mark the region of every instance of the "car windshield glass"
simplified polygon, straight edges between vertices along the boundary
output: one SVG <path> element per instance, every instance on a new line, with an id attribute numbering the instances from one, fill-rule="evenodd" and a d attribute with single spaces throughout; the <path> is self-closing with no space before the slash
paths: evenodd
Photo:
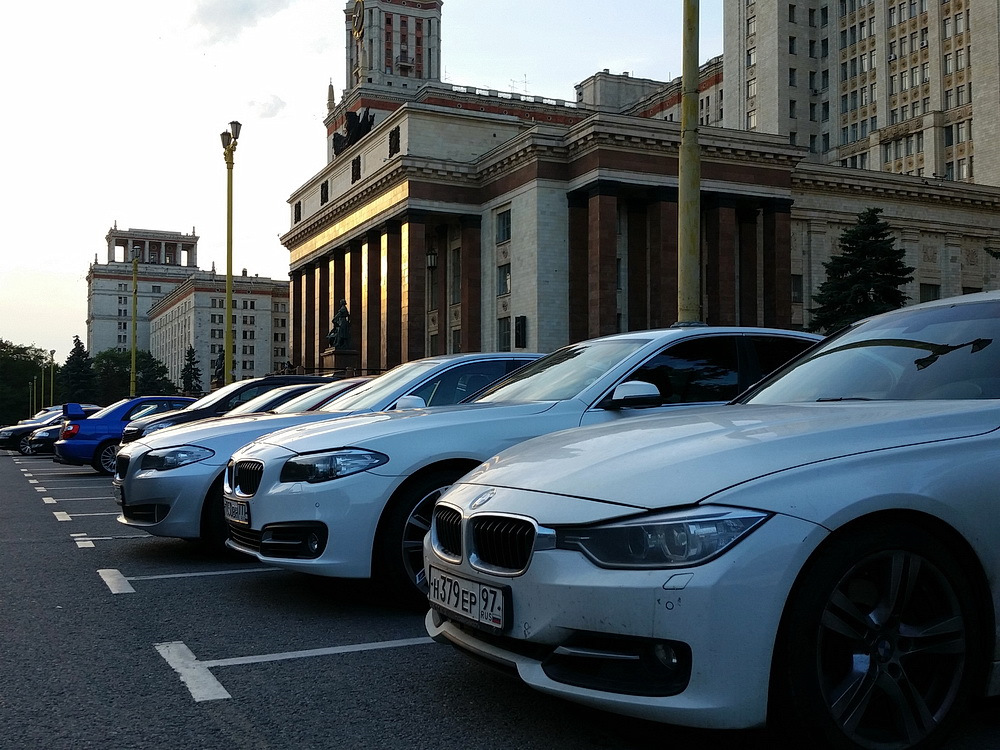
<path id="1" fill-rule="evenodd" d="M 1000 333 L 1000 304 L 985 302 L 918 308 L 874 319 L 831 338 L 750 393 L 742 402 L 758 404 L 853 400 L 907 400 L 1000 398 Z"/>
<path id="2" fill-rule="evenodd" d="M 226 416 L 236 416 L 266 411 L 277 400 L 282 399 L 282 393 L 286 393 L 294 388 L 286 389 L 282 388 L 265 392 L 243 403 L 238 405 L 226 412 Z"/>
<path id="3" fill-rule="evenodd" d="M 213 406 L 227 397 L 235 391 L 247 385 L 247 381 L 237 381 L 204 396 L 188 405 L 182 409 L 188 411 L 201 409 Z"/>
<path id="4" fill-rule="evenodd" d="M 573 398 L 627 357 L 648 343 L 648 339 L 627 338 L 584 342 L 565 347 L 525 366 L 498 383 L 482 392 L 471 401 L 478 403 L 557 401 Z"/>
<path id="5" fill-rule="evenodd" d="M 162 412 L 162 403 L 150 403 L 136 411 L 136 412 L 129 417 L 130 420 L 136 420 L 152 414 Z"/>
<path id="6" fill-rule="evenodd" d="M 312 410 L 329 399 L 336 399 L 339 395 L 355 388 L 361 379 L 355 378 L 340 380 L 313 389 L 272 409 L 273 414 L 286 414 L 299 413 Z"/>
<path id="7" fill-rule="evenodd" d="M 337 398 L 320 408 L 322 412 L 361 411 L 379 409 L 389 405 L 384 402 L 390 399 L 401 389 L 415 387 L 424 375 L 439 365 L 438 361 L 418 360 L 400 365 L 377 377 L 369 383 L 358 387 Z"/>
<path id="8" fill-rule="evenodd" d="M 126 403 L 130 399 L 122 399 L 96 412 L 88 417 L 91 419 L 99 419 L 105 417 L 120 406 Z"/>

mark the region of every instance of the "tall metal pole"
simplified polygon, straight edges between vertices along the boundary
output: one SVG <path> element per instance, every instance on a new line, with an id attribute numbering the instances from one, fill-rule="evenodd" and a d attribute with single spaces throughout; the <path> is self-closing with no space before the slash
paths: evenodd
<path id="1" fill-rule="evenodd" d="M 131 357 L 130 380 L 130 397 L 136 397 L 137 377 L 137 306 L 138 302 L 137 281 L 137 275 L 139 255 L 139 248 L 133 245 L 132 252 L 132 284 L 133 290 L 131 328 Z"/>
<path id="2" fill-rule="evenodd" d="M 54 393 L 54 370 L 55 366 L 54 357 L 56 350 L 50 350 L 50 404 L 53 405 L 55 404 Z"/>
<path id="3" fill-rule="evenodd" d="M 230 384 L 233 379 L 233 325 L 232 321 L 233 309 L 232 303 L 233 287 L 232 249 L 233 221 L 233 178 L 234 156 L 240 131 L 240 123 L 233 121 L 230 125 L 230 131 L 224 131 L 221 135 L 224 151 L 224 157 L 227 169 L 227 254 L 225 332 L 224 339 L 224 385 Z"/>
<path id="4" fill-rule="evenodd" d="M 45 368 L 44 363 L 41 369 L 41 376 L 40 395 L 39 404 L 40 408 L 44 408 L 45 404 L 45 398 L 44 400 L 45 390 L 45 386 L 44 382 L 45 378 Z"/>
<path id="5" fill-rule="evenodd" d="M 683 13 L 683 53 L 681 119 L 681 141 L 679 153 L 678 204 L 678 322 L 696 322 L 701 320 L 700 229 L 700 148 L 698 138 L 698 95 L 699 0 L 684 0 Z"/>

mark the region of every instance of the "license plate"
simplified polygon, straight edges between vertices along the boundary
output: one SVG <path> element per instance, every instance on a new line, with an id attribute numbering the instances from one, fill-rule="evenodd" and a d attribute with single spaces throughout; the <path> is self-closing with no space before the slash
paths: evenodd
<path id="1" fill-rule="evenodd" d="M 249 525 L 250 519 L 249 504 L 245 502 L 231 500 L 224 497 L 224 513 L 227 520 L 238 524 Z"/>
<path id="2" fill-rule="evenodd" d="M 507 625 L 507 601 L 509 589 L 484 584 L 450 573 L 446 573 L 432 566 L 429 569 L 428 587 L 429 602 L 436 607 L 492 629 L 505 630 Z"/>

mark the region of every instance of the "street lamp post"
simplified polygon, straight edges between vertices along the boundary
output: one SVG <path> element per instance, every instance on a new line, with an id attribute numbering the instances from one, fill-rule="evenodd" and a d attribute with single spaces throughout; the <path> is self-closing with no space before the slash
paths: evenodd
<path id="1" fill-rule="evenodd" d="M 41 380 L 40 387 L 39 408 L 45 408 L 45 398 L 44 400 L 45 392 L 45 368 L 44 363 L 41 368 Z"/>
<path id="2" fill-rule="evenodd" d="M 28 381 L 29 395 L 29 409 L 28 418 L 32 417 L 36 411 L 34 407 L 34 379 Z"/>
<path id="3" fill-rule="evenodd" d="M 225 333 L 224 340 L 224 378 L 223 382 L 226 386 L 233 381 L 233 349 L 234 345 L 232 320 L 233 310 L 232 300 L 233 288 L 232 241 L 233 189 L 233 176 L 234 154 L 242 125 L 237 121 L 229 122 L 229 129 L 220 134 L 224 152 L 224 157 L 227 169 L 227 251 Z"/>
<path id="4" fill-rule="evenodd" d="M 54 368 L 55 366 L 54 357 L 56 350 L 50 350 L 50 404 L 54 405 L 55 401 L 54 396 Z"/>
<path id="5" fill-rule="evenodd" d="M 131 357 L 130 380 L 130 397 L 136 397 L 137 371 L 137 306 L 138 302 L 137 283 L 137 274 L 139 257 L 141 250 L 140 245 L 134 245 L 131 252 L 133 296 L 132 303 L 131 334 Z"/>

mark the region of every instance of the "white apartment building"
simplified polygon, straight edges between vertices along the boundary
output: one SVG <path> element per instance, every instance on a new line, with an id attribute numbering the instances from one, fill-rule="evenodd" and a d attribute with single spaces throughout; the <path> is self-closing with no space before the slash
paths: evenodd
<path id="1" fill-rule="evenodd" d="M 1000 103 L 1000 8 L 995 0 L 804 0 L 773 2 L 760 0 L 727 0 L 725 7 L 724 77 L 728 93 L 723 126 L 786 136 L 791 144 L 807 148 L 809 161 L 949 181 L 1000 185 L 1000 144 L 996 114 Z"/>
<path id="2" fill-rule="evenodd" d="M 188 346 L 193 346 L 202 377 L 200 391 L 209 390 L 217 360 L 224 352 L 226 313 L 225 275 L 199 271 L 191 275 L 149 309 L 150 325 L 149 351 L 167 367 L 169 376 L 180 389 Z M 256 276 L 248 276 L 245 268 L 242 275 L 234 277 L 230 321 L 233 331 L 234 379 L 248 379 L 281 370 L 289 358 L 288 330 L 289 326 L 289 282 Z"/>

